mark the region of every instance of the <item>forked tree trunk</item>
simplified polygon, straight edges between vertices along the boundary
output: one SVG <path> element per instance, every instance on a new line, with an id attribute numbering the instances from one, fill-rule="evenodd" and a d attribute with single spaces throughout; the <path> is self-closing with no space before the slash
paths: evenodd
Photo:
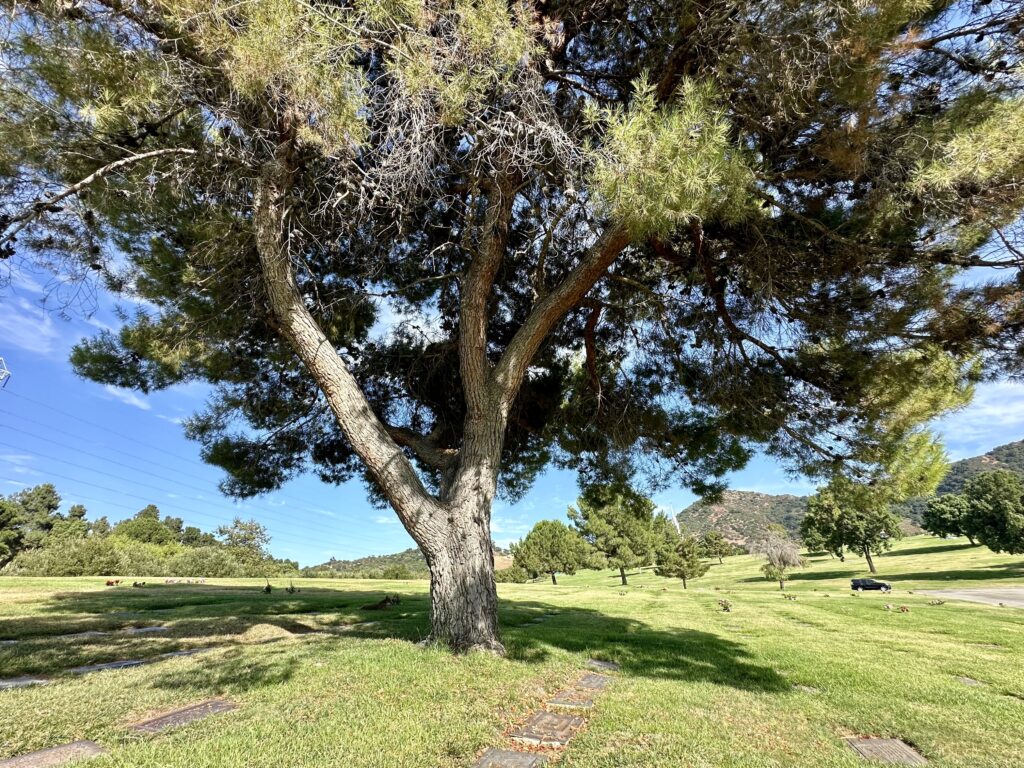
<path id="1" fill-rule="evenodd" d="M 619 569 L 621 581 L 621 585 L 627 585 L 627 578 L 624 567 L 620 565 Z"/>
<path id="2" fill-rule="evenodd" d="M 865 557 L 867 561 L 869 568 L 871 574 L 877 574 L 877 572 L 870 550 L 869 546 L 865 545 L 863 549 Z"/>
<path id="3" fill-rule="evenodd" d="M 969 535 L 967 535 L 969 542 L 972 546 L 976 546 L 976 543 L 973 537 Z"/>

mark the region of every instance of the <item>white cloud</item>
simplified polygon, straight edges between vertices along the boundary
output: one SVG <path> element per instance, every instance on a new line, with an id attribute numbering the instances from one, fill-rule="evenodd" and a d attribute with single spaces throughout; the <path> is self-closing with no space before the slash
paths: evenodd
<path id="1" fill-rule="evenodd" d="M 151 404 L 131 390 L 120 388 L 109 384 L 104 386 L 104 391 L 114 398 L 128 405 L 144 410 L 151 410 Z"/>
<path id="2" fill-rule="evenodd" d="M 0 461 L 4 462 L 9 465 L 6 469 L 14 474 L 23 475 L 40 475 L 38 471 L 28 466 L 34 460 L 31 455 L 15 453 L 9 453 L 5 454 L 0 454 Z M 24 485 L 23 483 L 18 483 L 14 480 L 15 484 Z"/>
<path id="3" fill-rule="evenodd" d="M 953 460 L 965 458 L 983 453 L 999 445 L 1024 438 L 1024 384 L 1006 381 L 979 385 L 973 402 L 965 408 L 936 422 L 933 428 L 941 437 Z"/>
<path id="4" fill-rule="evenodd" d="M 58 345 L 61 335 L 51 313 L 23 298 L 17 297 L 10 302 L 6 302 L 0 315 L 0 337 L 7 343 L 31 353 L 47 357 L 59 352 Z"/>
<path id="5" fill-rule="evenodd" d="M 184 422 L 184 417 L 173 417 L 161 414 L 155 414 L 158 418 L 166 421 L 173 424 L 178 425 L 182 425 Z"/>
<path id="6" fill-rule="evenodd" d="M 398 523 L 397 518 L 391 516 L 383 515 L 379 515 L 374 518 L 374 522 L 381 525 L 394 525 Z"/>
<path id="7" fill-rule="evenodd" d="M 5 484 L 14 486 L 24 488 L 28 487 L 28 484 L 23 482 L 12 480 L 5 480 Z"/>

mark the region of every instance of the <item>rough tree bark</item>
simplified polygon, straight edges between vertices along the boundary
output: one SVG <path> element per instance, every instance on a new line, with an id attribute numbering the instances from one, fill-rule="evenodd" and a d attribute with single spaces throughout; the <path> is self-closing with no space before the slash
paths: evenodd
<path id="1" fill-rule="evenodd" d="M 624 567 L 620 566 L 619 569 L 621 581 L 621 585 L 627 585 L 627 578 Z"/>

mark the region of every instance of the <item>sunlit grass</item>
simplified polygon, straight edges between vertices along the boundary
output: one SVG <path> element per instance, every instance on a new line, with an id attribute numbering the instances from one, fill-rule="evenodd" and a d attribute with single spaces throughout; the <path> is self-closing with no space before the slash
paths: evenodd
<path id="1" fill-rule="evenodd" d="M 1024 695 L 1024 611 L 953 602 L 930 607 L 928 597 L 907 592 L 928 587 L 1024 584 L 1024 559 L 921 536 L 878 560 L 880 575 L 898 586 L 892 595 L 850 595 L 848 578 L 865 574 L 864 562 L 818 557 L 786 587 L 798 600 L 783 600 L 776 584 L 761 579 L 754 557 L 728 558 L 687 590 L 648 571 L 632 575 L 626 588 L 612 572 L 587 572 L 546 583 L 500 586 L 507 659 L 478 655 L 459 657 L 414 645 L 428 630 L 426 582 L 295 581 L 301 592 L 263 594 L 255 580 L 107 589 L 103 579 L 0 579 L 0 638 L 22 638 L 18 644 L 0 647 L 0 676 L 51 674 L 56 681 L 43 687 L 0 692 L 0 757 L 86 737 L 110 748 L 110 755 L 89 765 L 188 768 L 207 766 L 468 766 L 484 746 L 503 744 L 505 730 L 573 677 L 587 656 L 615 659 L 623 665 L 614 688 L 601 695 L 585 729 L 561 756 L 565 766 L 864 766 L 841 740 L 852 734 L 898 736 L 914 744 L 937 766 L 1004 767 L 1018 765 L 1024 736 L 1024 700 L 1008 694 Z M 240 709 L 155 736 L 135 737 L 127 726 L 154 713 L 214 696 L 228 696 Z M 60 673 L 74 665 L 125 658 L 152 658 L 173 649 L 217 646 L 201 655 L 156 661 L 144 667 L 81 676 Z M 53 635 L 152 624 L 167 625 L 167 633 L 68 640 Z M 402 604 L 385 612 L 362 609 L 386 593 L 402 595 Z M 963 674 L 986 684 L 969 688 L 956 678 Z M 883 610 L 886 603 L 909 606 L 908 614 Z M 558 612 L 539 625 L 527 623 L 548 610 Z M 732 601 L 732 613 L 721 612 L 719 598 Z M 303 626 L 330 634 L 297 634 Z"/>

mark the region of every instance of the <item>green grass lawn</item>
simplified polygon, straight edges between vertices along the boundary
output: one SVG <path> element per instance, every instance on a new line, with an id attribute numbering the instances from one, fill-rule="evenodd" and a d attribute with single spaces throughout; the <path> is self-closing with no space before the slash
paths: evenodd
<path id="1" fill-rule="evenodd" d="M 600 696 L 583 732 L 557 758 L 563 766 L 611 767 L 636 766 L 864 766 L 841 738 L 856 734 L 900 737 L 918 747 L 936 767 L 1019 766 L 1024 752 L 1024 611 L 949 601 L 940 607 L 909 591 L 928 588 L 1024 585 L 1024 558 L 917 536 L 878 560 L 880 575 L 898 585 L 893 594 L 850 595 L 848 578 L 867 575 L 863 560 L 817 557 L 786 588 L 799 599 L 786 601 L 749 556 L 728 558 L 687 590 L 648 571 L 633 575 L 625 588 L 611 571 L 559 577 L 559 584 L 499 585 L 507 659 L 475 654 L 461 657 L 414 645 L 428 630 L 426 582 L 297 581 L 301 593 L 264 595 L 256 581 L 218 581 L 199 586 L 150 584 L 145 589 L 103 587 L 104 579 L 0 578 L 0 639 L 23 638 L 18 644 L 0 647 L 0 678 L 39 673 L 58 678 L 50 685 L 0 692 L 0 758 L 87 737 L 111 751 L 90 766 L 212 767 L 469 766 L 484 747 L 508 745 L 504 734 L 577 674 L 588 656 L 617 660 L 623 666 L 613 687 Z M 138 737 L 127 727 L 138 719 L 213 696 L 227 696 L 240 709 L 154 736 Z M 60 672 L 73 666 L 208 646 L 216 649 L 195 656 L 162 660 L 140 667 L 75 677 Z M 56 640 L 56 634 L 166 624 L 167 633 Z M 361 609 L 386 593 L 402 595 L 401 605 L 382 612 Z M 884 603 L 909 606 L 909 613 L 885 611 Z M 970 688 L 956 677 L 968 676 L 986 684 Z M 557 612 L 542 624 L 527 623 L 546 612 Z M 719 598 L 733 602 L 730 614 L 719 610 Z M 329 630 L 330 634 L 301 634 L 304 627 Z M 373 620 L 377 624 L 341 629 L 344 625 Z"/>

